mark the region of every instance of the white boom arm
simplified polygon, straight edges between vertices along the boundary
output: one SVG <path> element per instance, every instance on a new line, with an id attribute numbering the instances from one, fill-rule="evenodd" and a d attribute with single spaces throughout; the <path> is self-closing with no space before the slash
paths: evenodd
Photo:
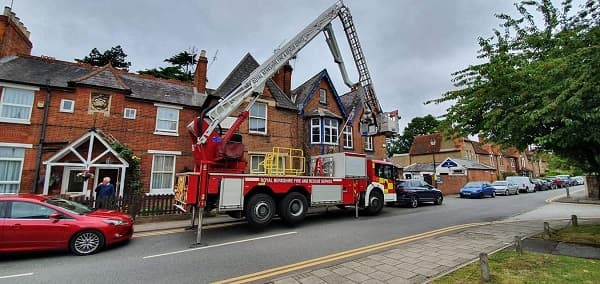
<path id="1" fill-rule="evenodd" d="M 242 104 L 246 98 L 250 97 L 255 92 L 261 93 L 266 81 L 270 78 L 287 62 L 294 56 L 307 44 L 323 30 L 326 35 L 327 41 L 336 61 L 339 65 L 346 84 L 350 83 L 347 76 L 330 24 L 335 18 L 340 17 L 348 39 L 359 74 L 359 82 L 357 86 L 360 90 L 360 96 L 364 106 L 364 121 L 368 121 L 369 135 L 377 134 L 380 117 L 387 117 L 381 113 L 381 108 L 373 90 L 371 80 L 349 10 L 339 1 L 326 10 L 318 17 L 256 69 L 234 90 L 209 111 L 205 114 L 205 119 L 208 119 L 209 124 L 198 139 L 198 144 L 204 144 L 218 125 Z M 249 110 L 255 99 L 245 109 Z"/>
<path id="2" fill-rule="evenodd" d="M 252 72 L 246 80 L 245 80 L 226 97 L 222 100 L 205 115 L 210 121 L 209 125 L 204 131 L 201 137 L 197 140 L 201 144 L 205 143 L 208 138 L 218 125 L 242 104 L 245 99 L 252 95 L 252 93 L 263 88 L 266 81 L 270 78 L 287 62 L 315 37 L 332 21 L 338 16 L 338 13 L 343 6 L 342 2 L 337 2 L 325 11 L 298 34 L 277 51 L 266 61 Z"/>

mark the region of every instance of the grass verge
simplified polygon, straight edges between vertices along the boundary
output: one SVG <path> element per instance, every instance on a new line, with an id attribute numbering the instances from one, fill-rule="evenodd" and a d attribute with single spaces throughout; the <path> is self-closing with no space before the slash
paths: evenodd
<path id="1" fill-rule="evenodd" d="M 495 253 L 489 257 L 489 266 L 491 279 L 491 283 L 596 283 L 600 277 L 600 260 L 594 260 L 555 255 L 532 253 L 526 253 L 520 255 L 513 251 L 506 250 Z M 479 262 L 476 262 L 434 281 L 433 283 L 481 283 Z"/>
<path id="2" fill-rule="evenodd" d="M 570 226 L 559 230 L 551 235 L 550 238 L 545 237 L 544 234 L 539 234 L 534 237 L 540 238 L 549 239 L 557 241 L 576 243 L 591 244 L 600 245 L 600 225 L 581 225 L 576 227 Z"/>

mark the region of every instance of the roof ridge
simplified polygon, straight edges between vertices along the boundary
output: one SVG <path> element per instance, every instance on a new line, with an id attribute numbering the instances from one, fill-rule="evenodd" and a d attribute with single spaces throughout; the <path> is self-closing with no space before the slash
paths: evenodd
<path id="1" fill-rule="evenodd" d="M 110 64 L 105 65 L 89 73 L 74 79 L 70 81 L 74 82 L 79 82 L 90 78 L 108 69 Z"/>
<path id="2" fill-rule="evenodd" d="M 195 85 L 192 83 L 183 81 L 175 79 L 171 79 L 159 78 L 149 74 L 141 74 L 125 72 L 125 73 L 118 75 L 121 76 L 128 76 L 137 77 L 142 79 L 146 79 L 156 81 L 168 83 L 178 84 L 179 85 L 192 87 Z"/>

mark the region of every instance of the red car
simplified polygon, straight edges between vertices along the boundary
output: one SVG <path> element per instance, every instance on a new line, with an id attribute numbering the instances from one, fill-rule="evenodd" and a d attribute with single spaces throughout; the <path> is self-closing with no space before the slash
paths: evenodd
<path id="1" fill-rule="evenodd" d="M 41 195 L 24 194 L 16 195 L 0 195 L 0 253 L 6 253 L 22 251 L 61 250 L 69 249 L 73 253 L 77 255 L 89 255 L 97 252 L 105 246 L 131 239 L 133 232 L 133 220 L 129 215 L 116 211 L 103 209 L 93 210 L 79 203 L 59 198 Z"/>

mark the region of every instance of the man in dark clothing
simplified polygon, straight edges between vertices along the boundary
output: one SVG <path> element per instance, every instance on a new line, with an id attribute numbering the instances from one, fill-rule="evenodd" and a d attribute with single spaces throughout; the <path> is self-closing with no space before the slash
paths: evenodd
<path id="1" fill-rule="evenodd" d="M 115 195 L 115 191 L 114 187 L 110 182 L 110 177 L 104 177 L 102 182 L 95 188 L 96 196 L 96 204 L 97 208 L 109 208 L 114 200 Z"/>

